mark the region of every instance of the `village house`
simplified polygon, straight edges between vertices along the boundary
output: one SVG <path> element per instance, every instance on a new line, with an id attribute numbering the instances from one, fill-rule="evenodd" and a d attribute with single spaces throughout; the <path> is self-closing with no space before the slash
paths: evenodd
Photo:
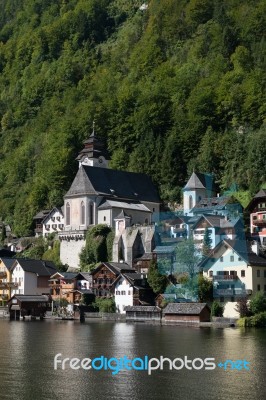
<path id="1" fill-rule="evenodd" d="M 250 233 L 253 238 L 259 241 L 260 244 L 266 248 L 266 189 L 261 189 L 254 197 L 249 204 L 246 209 L 250 216 Z"/>
<path id="2" fill-rule="evenodd" d="M 223 240 L 213 249 L 210 255 L 201 262 L 199 266 L 203 271 L 203 275 L 212 281 L 214 286 L 214 297 L 221 302 L 236 302 L 241 298 L 249 296 L 253 294 L 266 292 L 266 257 L 259 254 L 257 245 L 256 244 L 250 248 L 250 244 L 243 240 Z"/>
<path id="3" fill-rule="evenodd" d="M 237 238 L 242 240 L 244 236 L 244 228 L 242 220 L 240 217 L 233 219 L 227 219 L 229 218 L 217 215 L 206 215 L 204 214 L 198 218 L 196 222 L 193 224 L 191 229 L 193 238 L 199 249 L 201 249 L 204 241 L 204 237 L 206 229 L 208 230 L 210 240 L 211 240 L 210 248 L 214 248 L 220 241 L 224 239 L 228 239 L 233 240 Z"/>
<path id="4" fill-rule="evenodd" d="M 49 280 L 50 294 L 51 295 L 53 300 L 55 301 L 59 301 L 63 299 L 67 300 L 70 304 L 74 304 L 73 291 L 76 287 L 76 281 L 77 273 L 65 272 L 60 272 L 58 271 L 51 275 Z"/>
<path id="5" fill-rule="evenodd" d="M 92 290 L 94 294 L 98 297 L 114 297 L 114 283 L 121 273 L 131 273 L 136 271 L 130 268 L 128 264 L 124 263 L 107 262 L 103 262 L 96 268 L 91 272 L 92 278 Z"/>
<path id="6" fill-rule="evenodd" d="M 129 273 L 122 273 L 119 275 L 114 283 L 114 290 L 115 296 L 114 296 L 117 312 L 121 313 L 125 313 L 125 306 L 154 305 L 154 294 L 147 281 L 147 276 L 144 274 L 134 273 Z"/>
<path id="7" fill-rule="evenodd" d="M 51 210 L 43 210 L 36 214 L 34 218 L 33 217 L 35 224 L 35 236 L 38 237 L 46 237 L 50 234 L 59 232 L 63 230 L 64 228 L 64 217 L 62 209 L 58 207 L 55 207 Z"/>
<path id="8" fill-rule="evenodd" d="M 18 287 L 18 283 L 13 281 L 12 278 L 11 268 L 14 263 L 15 260 L 13 258 L 9 258 L 1 257 L 0 260 L 0 300 L 2 303 L 2 305 L 5 305 L 7 301 L 11 298 L 11 290 L 17 287 Z"/>
<path id="9" fill-rule="evenodd" d="M 38 260 L 28 259 L 15 259 L 10 271 L 12 275 L 12 280 L 16 286 L 11 289 L 11 296 L 19 294 L 26 295 L 50 294 L 49 280 L 51 275 L 56 272 L 56 268 L 53 262 L 49 261 Z"/>

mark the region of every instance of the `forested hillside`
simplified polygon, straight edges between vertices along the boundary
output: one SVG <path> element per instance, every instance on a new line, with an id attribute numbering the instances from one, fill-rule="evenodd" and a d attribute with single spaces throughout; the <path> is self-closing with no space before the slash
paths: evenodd
<path id="1" fill-rule="evenodd" d="M 180 199 L 180 189 L 193 168 L 202 172 L 214 172 L 221 191 L 235 184 L 242 191 L 253 193 L 266 182 L 265 150 L 266 146 L 265 114 L 266 110 L 266 46 L 265 42 L 266 0 L 149 0 L 147 9 L 139 9 L 144 0 L 0 0 L 0 215 L 18 235 L 29 234 L 33 215 L 41 209 L 60 204 L 78 168 L 75 158 L 82 147 L 82 142 L 91 132 L 94 119 L 97 134 L 106 140 L 112 159 L 112 168 L 147 172 L 159 186 L 163 199 L 172 201 Z"/>

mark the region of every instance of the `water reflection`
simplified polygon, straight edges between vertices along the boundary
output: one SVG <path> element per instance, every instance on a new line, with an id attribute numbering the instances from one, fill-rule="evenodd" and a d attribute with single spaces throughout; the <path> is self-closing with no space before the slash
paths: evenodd
<path id="1" fill-rule="evenodd" d="M 196 328 L 103 322 L 97 322 L 81 324 L 70 321 L 21 322 L 15 321 L 11 322 L 0 320 L 1 337 L 0 348 L 1 359 L 0 368 L 1 377 L 0 384 L 0 399 L 32 400 L 67 399 L 131 399 L 136 400 L 151 399 L 187 399 L 191 400 L 212 399 L 254 399 L 258 400 L 265 398 L 265 380 L 266 364 L 265 360 L 266 330 L 256 330 Z M 131 358 L 148 356 L 153 357 L 165 356 L 171 358 L 182 358 L 186 355 L 191 358 L 202 357 L 200 358 L 213 357 L 218 361 L 229 359 L 247 359 L 251 364 L 251 371 L 225 371 L 218 369 L 211 371 L 168 370 L 154 371 L 150 377 L 146 371 L 122 371 L 114 377 L 110 371 L 58 370 L 53 370 L 53 360 L 56 353 L 62 353 L 63 357 L 93 358 L 101 355 L 120 358 L 125 355 Z"/>

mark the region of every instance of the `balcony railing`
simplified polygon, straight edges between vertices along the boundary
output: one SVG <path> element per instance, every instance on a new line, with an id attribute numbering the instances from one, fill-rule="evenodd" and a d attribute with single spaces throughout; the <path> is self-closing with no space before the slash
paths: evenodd
<path id="1" fill-rule="evenodd" d="M 245 296 L 250 295 L 252 294 L 252 290 L 246 289 L 237 288 L 231 289 L 227 288 L 229 289 L 214 289 L 214 293 L 213 291 L 214 297 L 219 296 Z"/>
<path id="2" fill-rule="evenodd" d="M 238 276 L 236 275 L 214 275 L 213 278 L 213 280 L 220 281 L 236 280 L 238 279 Z"/>
<path id="3" fill-rule="evenodd" d="M 1 282 L 0 285 L 0 289 L 3 289 L 14 288 L 18 287 L 20 283 L 16 282 Z"/>
<path id="4" fill-rule="evenodd" d="M 252 221 L 253 225 L 258 226 L 262 226 L 266 225 L 266 219 L 256 219 L 258 220 L 254 220 Z"/>

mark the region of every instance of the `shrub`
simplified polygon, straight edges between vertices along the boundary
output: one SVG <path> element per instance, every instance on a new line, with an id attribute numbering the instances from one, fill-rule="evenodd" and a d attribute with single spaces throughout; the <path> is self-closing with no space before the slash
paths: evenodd
<path id="1" fill-rule="evenodd" d="M 224 306 L 222 306 L 219 302 L 215 300 L 212 304 L 211 311 L 211 316 L 217 317 L 221 317 L 223 316 Z"/>

